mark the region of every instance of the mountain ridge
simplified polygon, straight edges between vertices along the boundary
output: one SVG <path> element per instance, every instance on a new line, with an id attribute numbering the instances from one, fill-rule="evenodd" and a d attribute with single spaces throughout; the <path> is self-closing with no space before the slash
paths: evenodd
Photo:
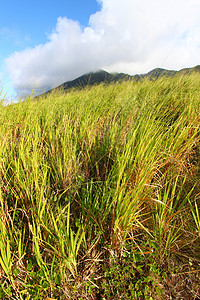
<path id="1" fill-rule="evenodd" d="M 161 68 L 156 68 L 152 70 L 147 73 L 141 74 L 131 75 L 123 73 L 110 73 L 104 70 L 100 70 L 95 72 L 91 72 L 84 74 L 81 76 L 76 78 L 76 79 L 69 81 L 67 81 L 56 87 L 44 93 L 45 94 L 47 94 L 51 92 L 59 89 L 63 89 L 65 91 L 70 90 L 68 89 L 76 88 L 80 89 L 89 86 L 97 85 L 101 83 L 105 83 L 106 84 L 119 82 L 123 81 L 132 80 L 138 81 L 148 77 L 151 80 L 156 80 L 161 77 L 173 77 L 178 74 L 183 75 L 185 75 L 191 73 L 196 72 L 200 73 L 200 65 L 190 68 L 184 68 L 178 71 L 165 69 Z"/>

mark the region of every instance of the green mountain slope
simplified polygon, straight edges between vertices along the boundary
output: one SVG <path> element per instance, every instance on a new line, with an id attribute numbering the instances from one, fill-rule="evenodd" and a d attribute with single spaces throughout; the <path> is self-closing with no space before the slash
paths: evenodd
<path id="1" fill-rule="evenodd" d="M 147 78 L 149 78 L 153 80 L 157 79 L 161 77 L 172 77 L 178 75 L 184 75 L 196 72 L 200 73 L 200 66 L 197 66 L 193 68 L 186 68 L 179 71 L 170 70 L 159 68 L 154 69 L 149 72 L 145 74 L 141 74 L 131 75 L 133 76 L 123 73 L 109 73 L 103 70 L 98 71 L 85 74 L 71 81 L 68 81 L 53 89 L 47 92 L 48 93 L 55 90 L 59 89 L 66 90 L 64 91 L 74 88 L 78 88 L 80 89 L 89 86 L 97 85 L 101 83 L 105 83 L 106 84 L 124 81 L 130 80 L 134 80 L 136 81 L 141 80 Z"/>

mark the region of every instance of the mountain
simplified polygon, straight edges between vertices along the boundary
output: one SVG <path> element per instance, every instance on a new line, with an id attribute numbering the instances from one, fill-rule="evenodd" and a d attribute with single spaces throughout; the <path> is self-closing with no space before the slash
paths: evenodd
<path id="1" fill-rule="evenodd" d="M 195 73 L 200 73 L 200 65 L 198 65 L 192 68 L 185 68 L 177 72 L 180 73 L 182 75 L 193 73 L 197 72 Z"/>
<path id="2" fill-rule="evenodd" d="M 190 68 L 185 68 L 178 71 L 162 69 L 163 68 L 157 68 L 151 71 L 146 74 L 140 76 L 147 77 L 148 77 L 156 79 L 160 77 L 172 77 L 176 75 L 184 75 L 193 73 L 197 72 L 200 73 L 200 65 L 197 65 L 197 66 Z"/>
<path id="3" fill-rule="evenodd" d="M 137 81 L 141 80 L 145 78 L 149 78 L 151 80 L 155 80 L 161 77 L 172 77 L 178 74 L 183 75 L 191 73 L 196 72 L 200 73 L 200 65 L 199 65 L 192 68 L 185 68 L 178 71 L 164 69 L 160 68 L 156 68 L 145 74 L 130 75 L 122 73 L 109 73 L 103 70 L 98 71 L 85 74 L 71 81 L 68 81 L 53 89 L 43 94 L 47 94 L 54 90 L 61 89 L 66 90 L 74 88 L 78 88 L 80 89 L 89 86 L 97 85 L 103 82 L 104 83 L 106 84 L 120 82 L 126 80 L 133 80 Z"/>
<path id="4" fill-rule="evenodd" d="M 177 71 L 163 69 L 161 68 L 157 68 L 153 70 L 144 75 L 144 77 L 148 77 L 158 79 L 160 77 L 164 77 L 164 76 L 168 77 L 175 76 L 177 72 Z"/>
<path id="5" fill-rule="evenodd" d="M 108 84 L 112 82 L 115 82 L 124 80 L 128 80 L 132 78 L 130 75 L 122 73 L 109 73 L 103 70 L 100 70 L 100 71 L 88 73 L 89 74 L 85 74 L 71 81 L 66 82 L 59 86 L 58 87 L 58 88 L 62 88 L 65 90 L 72 88 L 82 88 L 86 86 L 90 86 L 99 84 L 103 82 Z"/>

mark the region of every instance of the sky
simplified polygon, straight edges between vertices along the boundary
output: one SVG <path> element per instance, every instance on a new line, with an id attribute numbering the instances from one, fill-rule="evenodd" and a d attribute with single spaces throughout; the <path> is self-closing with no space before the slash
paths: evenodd
<path id="1" fill-rule="evenodd" d="M 200 64 L 200 0 L 86 0 L 59 0 L 55 1 L 37 0 L 31 2 L 27 1 L 3 0 L 1 4 L 0 17 L 0 76 L 3 86 L 8 98 L 25 93 L 30 93 L 34 89 L 35 93 L 47 90 L 91 71 L 102 69 L 111 72 L 123 72 L 131 75 L 145 73 L 157 67 L 176 70 L 186 67 L 191 67 Z"/>

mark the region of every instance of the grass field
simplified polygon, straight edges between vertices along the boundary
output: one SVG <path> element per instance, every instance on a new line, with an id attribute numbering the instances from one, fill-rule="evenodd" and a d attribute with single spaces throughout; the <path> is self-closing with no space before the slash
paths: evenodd
<path id="1" fill-rule="evenodd" d="M 195 74 L 162 79 L 125 82 L 119 84 L 101 85 L 65 93 L 61 91 L 41 97 L 37 101 L 30 98 L 15 104 L 0 107 L 0 299 L 175 299 L 200 299 L 200 151 L 200 75 Z"/>

